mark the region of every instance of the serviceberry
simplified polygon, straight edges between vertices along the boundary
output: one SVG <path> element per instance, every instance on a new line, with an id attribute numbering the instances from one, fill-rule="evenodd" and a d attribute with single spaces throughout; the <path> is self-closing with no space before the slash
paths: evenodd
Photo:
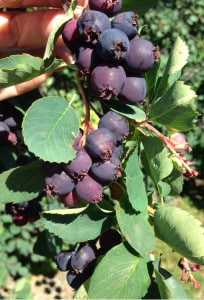
<path id="1" fill-rule="evenodd" d="M 120 92 L 125 82 L 126 76 L 125 72 L 122 66 L 109 64 L 101 64 L 94 68 L 92 72 L 91 71 L 90 81 L 90 85 L 94 93 L 98 96 L 103 99 L 109 100 L 117 96 Z"/>

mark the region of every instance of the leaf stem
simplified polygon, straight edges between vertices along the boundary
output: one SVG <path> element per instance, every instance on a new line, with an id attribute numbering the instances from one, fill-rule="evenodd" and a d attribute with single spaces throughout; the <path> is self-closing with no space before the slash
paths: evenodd
<path id="1" fill-rule="evenodd" d="M 88 100 L 86 92 L 83 86 L 81 78 L 80 71 L 78 71 L 77 76 L 77 85 L 80 93 L 82 97 L 85 108 L 85 117 L 83 122 L 84 124 L 84 130 L 83 135 L 81 141 L 81 145 L 84 145 L 85 141 L 89 131 L 94 129 L 91 123 L 90 118 L 90 107 L 89 100 Z"/>

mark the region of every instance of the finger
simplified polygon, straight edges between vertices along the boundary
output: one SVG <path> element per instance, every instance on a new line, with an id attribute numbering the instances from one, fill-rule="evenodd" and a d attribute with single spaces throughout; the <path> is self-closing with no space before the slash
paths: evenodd
<path id="1" fill-rule="evenodd" d="M 47 10 L 35 11 L 24 13 L 7 13 L 9 12 L 0 13 L 0 34 L 1 38 L 0 49 L 15 48 L 15 47 L 22 48 L 36 48 L 45 46 L 49 35 L 52 30 L 58 23 L 62 19 L 64 15 L 63 11 L 56 9 Z"/>
<path id="2" fill-rule="evenodd" d="M 13 86 L 1 89 L 0 90 L 0 101 L 1 101 L 17 96 L 34 89 L 41 85 L 42 83 L 46 81 L 46 80 L 51 74 L 52 73 L 47 73 L 33 79 L 23 83 Z"/>
<path id="3" fill-rule="evenodd" d="M 0 58 L 4 58 L 10 56 L 10 55 L 26 53 L 31 55 L 36 56 L 43 58 L 45 50 L 45 47 L 39 47 L 41 48 L 33 49 L 28 48 L 20 49 L 16 48 L 8 49 L 5 51 L 1 51 L 1 48 L 0 51 Z M 73 54 L 72 53 L 64 44 L 62 45 L 59 43 L 57 43 L 54 48 L 54 50 L 52 54 L 53 56 L 57 56 L 64 60 L 65 63 L 69 64 L 73 64 L 74 62 Z"/>
<path id="4" fill-rule="evenodd" d="M 58 0 L 0 0 L 0 8 L 5 8 L 3 7 L 12 8 L 29 7 L 59 7 L 57 8 L 62 7 L 62 1 Z"/>

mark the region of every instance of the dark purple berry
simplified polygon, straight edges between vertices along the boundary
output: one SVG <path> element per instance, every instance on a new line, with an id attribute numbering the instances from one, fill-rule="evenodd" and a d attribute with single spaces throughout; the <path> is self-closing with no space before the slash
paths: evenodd
<path id="1" fill-rule="evenodd" d="M 4 123 L 11 128 L 13 128 L 17 127 L 17 124 L 13 117 L 9 117 L 5 119 L 4 118 Z"/>
<path id="2" fill-rule="evenodd" d="M 111 157 L 116 146 L 116 138 L 114 134 L 109 130 L 105 128 L 99 128 L 88 134 L 86 141 L 85 148 L 89 155 L 93 158 L 105 160 L 110 158 Z"/>
<path id="3" fill-rule="evenodd" d="M 114 156 L 120 159 L 122 157 L 123 151 L 123 144 L 118 144 L 115 149 L 113 153 L 113 157 Z"/>
<path id="4" fill-rule="evenodd" d="M 118 142 L 120 142 L 124 140 L 129 134 L 129 124 L 128 120 L 124 117 L 112 111 L 108 111 L 100 120 L 98 126 L 100 128 L 106 128 L 110 130 L 115 136 Z"/>
<path id="5" fill-rule="evenodd" d="M 103 31 L 99 37 L 98 40 L 96 47 L 97 52 L 100 58 L 106 62 L 115 63 L 119 63 L 124 60 L 127 55 L 129 51 L 129 40 L 126 34 L 123 32 L 117 29 L 108 29 L 104 31 Z"/>
<path id="6" fill-rule="evenodd" d="M 141 38 L 135 37 L 130 42 L 130 47 L 129 52 L 126 58 L 125 59 L 125 67 L 127 72 L 131 74 L 137 74 L 142 73 L 148 70 L 153 67 L 153 65 L 157 62 L 160 55 L 158 50 L 150 41 Z"/>
<path id="7" fill-rule="evenodd" d="M 18 204 L 11 203 L 7 203 L 5 207 L 6 214 L 7 213 L 13 215 L 15 215 L 19 213 L 20 212 L 21 214 L 25 214 L 25 212 L 29 205 L 29 202 L 27 201 L 23 201 L 25 202 L 17 203 Z"/>
<path id="8" fill-rule="evenodd" d="M 110 17 L 111 17 L 118 13 L 120 10 L 122 6 L 122 0 L 89 0 L 89 7 L 91 10 L 95 10 L 104 12 L 106 14 Z"/>
<path id="9" fill-rule="evenodd" d="M 41 212 L 42 209 L 40 203 L 39 204 L 39 199 L 35 198 L 37 199 L 34 199 L 28 202 L 28 206 L 26 210 L 26 214 L 29 216 L 34 216 L 38 217 L 40 212 Z"/>
<path id="10" fill-rule="evenodd" d="M 117 96 L 120 92 L 124 84 L 126 77 L 125 71 L 124 70 L 122 66 L 118 66 L 112 65 L 102 64 L 93 69 L 91 73 L 90 83 L 91 87 L 96 95 L 103 99 L 109 100 Z"/>
<path id="11" fill-rule="evenodd" d="M 77 55 L 75 64 L 79 69 L 82 74 L 88 74 L 98 65 L 100 61 L 95 49 L 91 48 L 87 46 L 84 46 L 80 47 Z"/>
<path id="12" fill-rule="evenodd" d="M 77 273 L 74 272 L 70 272 L 70 270 L 67 274 L 67 282 L 72 288 L 76 290 L 93 274 L 95 266 L 95 261 L 92 261 L 86 268 L 82 273 L 75 274 Z"/>
<path id="13" fill-rule="evenodd" d="M 66 207 L 70 208 L 78 206 L 78 205 L 80 202 L 81 201 L 77 198 L 75 190 L 72 190 L 71 192 L 65 195 L 60 196 L 60 199 L 64 205 L 64 207 Z"/>
<path id="14" fill-rule="evenodd" d="M 10 131 L 10 129 L 7 124 L 2 121 L 0 123 L 0 144 L 5 142 L 5 140 L 6 142 L 9 135 Z"/>
<path id="15" fill-rule="evenodd" d="M 138 15 L 133 12 L 123 12 L 118 14 L 117 14 L 112 21 L 112 28 L 114 28 L 123 31 L 128 37 L 130 39 L 134 38 L 137 35 L 139 26 L 138 17 L 139 19 Z"/>
<path id="16" fill-rule="evenodd" d="M 77 19 L 72 19 L 72 20 L 67 22 L 62 31 L 62 37 L 65 44 L 72 52 L 77 52 L 79 47 L 81 43 L 81 38 L 78 31 L 77 24 Z"/>
<path id="17" fill-rule="evenodd" d="M 27 224 L 28 222 L 28 217 L 27 215 L 17 214 L 12 217 L 13 223 L 17 226 L 22 226 Z"/>
<path id="18" fill-rule="evenodd" d="M 67 271 L 71 269 L 70 262 L 71 257 L 75 255 L 77 253 L 74 251 L 63 251 L 61 252 L 57 255 L 56 260 L 57 266 L 60 271 Z"/>
<path id="19" fill-rule="evenodd" d="M 131 77 L 127 76 L 126 79 L 125 83 L 121 91 L 118 96 L 119 99 L 129 104 L 138 105 L 143 103 L 146 96 L 147 90 L 146 80 L 144 78 L 140 77 Z"/>
<path id="20" fill-rule="evenodd" d="M 49 168 L 47 172 L 47 177 L 45 178 L 46 188 L 47 194 L 52 195 L 65 195 L 69 193 L 74 189 L 75 185 L 75 183 L 72 177 L 69 176 L 62 168 L 62 166 L 52 165 L 51 163 L 50 167 L 50 171 Z"/>
<path id="21" fill-rule="evenodd" d="M 70 262 L 71 266 L 75 273 L 82 273 L 91 262 L 95 260 L 96 257 L 95 252 L 91 246 L 87 245 L 85 245 L 78 251 L 75 253 L 76 254 L 71 256 L 71 260 Z"/>
<path id="22" fill-rule="evenodd" d="M 83 147 L 78 147 L 77 152 L 75 159 L 67 164 L 64 165 L 64 170 L 71 176 L 75 179 L 79 181 L 80 180 L 87 174 L 91 166 L 92 162 L 92 160 L 86 151 Z"/>
<path id="23" fill-rule="evenodd" d="M 39 214 L 41 210 L 41 206 L 38 199 L 37 198 L 30 201 L 23 201 L 25 202 L 15 204 L 11 203 L 7 203 L 5 208 L 6 212 L 12 216 L 12 219 L 15 225 L 20 226 L 22 226 L 29 222 L 33 222 L 36 220 L 40 218 L 40 214 Z"/>
<path id="24" fill-rule="evenodd" d="M 104 251 L 108 251 L 109 250 L 113 247 L 122 242 L 122 238 L 120 233 L 117 230 L 111 229 L 110 230 L 105 232 L 100 236 L 99 241 L 100 246 Z"/>
<path id="25" fill-rule="evenodd" d="M 80 128 L 78 132 L 78 134 L 74 141 L 73 146 L 74 149 L 77 150 L 77 148 L 80 144 L 81 138 L 82 140 L 83 133 L 83 129 Z"/>
<path id="26" fill-rule="evenodd" d="M 110 159 L 103 162 L 99 161 L 93 163 L 90 170 L 90 175 L 102 185 L 108 185 L 115 180 L 122 176 L 121 175 L 122 167 L 119 158 L 112 156 Z"/>
<path id="27" fill-rule="evenodd" d="M 95 204 L 101 201 L 103 197 L 103 189 L 100 183 L 99 183 L 90 176 L 88 175 L 86 175 L 83 179 L 83 180 L 77 183 L 75 188 L 76 194 L 79 200 L 83 201 L 82 202 Z"/>
<path id="28" fill-rule="evenodd" d="M 86 43 L 94 45 L 97 43 L 99 35 L 105 30 L 111 28 L 111 24 L 107 15 L 102 12 L 94 10 L 87 10 L 78 18 L 77 23 L 78 30 L 81 37 Z"/>

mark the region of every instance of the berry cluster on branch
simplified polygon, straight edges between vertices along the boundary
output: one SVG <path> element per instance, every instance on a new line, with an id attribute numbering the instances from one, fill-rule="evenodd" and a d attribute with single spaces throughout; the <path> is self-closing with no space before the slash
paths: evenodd
<path id="1" fill-rule="evenodd" d="M 63 164 L 49 163 L 42 164 L 46 174 L 45 182 L 47 194 L 52 195 L 58 195 L 66 207 L 72 207 L 77 206 L 80 202 L 96 204 L 102 200 L 103 196 L 103 187 L 110 184 L 121 176 L 122 168 L 120 159 L 123 151 L 123 142 L 129 134 L 129 124 L 126 118 L 112 111 L 108 111 L 100 120 L 97 129 L 92 131 L 87 135 L 84 147 L 81 144 L 82 130 L 79 131 L 79 136 L 77 137 L 73 146 L 76 151 L 76 156 L 73 160 Z"/>

